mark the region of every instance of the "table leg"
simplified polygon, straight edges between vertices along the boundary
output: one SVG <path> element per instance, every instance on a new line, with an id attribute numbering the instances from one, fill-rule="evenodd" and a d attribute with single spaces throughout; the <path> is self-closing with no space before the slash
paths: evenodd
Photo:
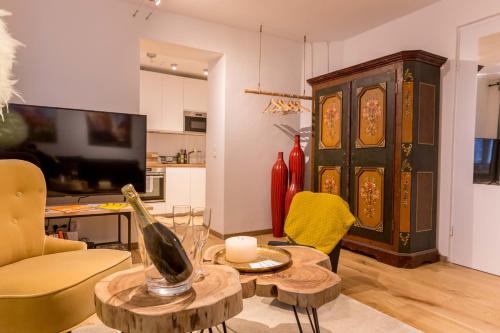
<path id="1" fill-rule="evenodd" d="M 222 322 L 223 332 L 223 333 L 227 333 L 226 323 L 224 322 Z"/>
<path id="2" fill-rule="evenodd" d="M 316 333 L 315 324 L 315 322 L 313 325 L 313 320 L 312 322 L 308 307 L 306 307 L 306 310 L 308 317 L 312 330 L 313 333 Z"/>
<path id="3" fill-rule="evenodd" d="M 296 320 L 299 330 L 300 333 L 304 333 L 303 332 L 300 321 L 298 316 L 297 311 L 295 306 L 293 306 L 293 309 Z"/>
<path id="4" fill-rule="evenodd" d="M 129 211 L 129 213 L 127 213 L 128 226 L 127 224 L 128 232 L 127 238 L 128 244 L 128 251 L 131 251 L 131 227 L 132 219 L 132 215 Z"/>
<path id="5" fill-rule="evenodd" d="M 118 241 L 121 246 L 121 215 L 122 214 L 118 213 Z"/>
<path id="6" fill-rule="evenodd" d="M 317 310 L 316 308 L 312 308 L 313 316 L 315 324 L 315 329 L 316 327 L 315 331 L 316 333 L 320 333 L 320 329 L 319 320 L 317 312 Z"/>

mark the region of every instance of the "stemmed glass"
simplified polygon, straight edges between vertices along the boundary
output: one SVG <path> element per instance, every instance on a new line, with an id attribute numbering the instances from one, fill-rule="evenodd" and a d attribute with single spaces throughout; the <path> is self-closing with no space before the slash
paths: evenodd
<path id="1" fill-rule="evenodd" d="M 173 229 L 175 233 L 181 242 L 186 248 L 185 243 L 188 237 L 189 229 L 191 221 L 191 205 L 173 205 Z"/>
<path id="2" fill-rule="evenodd" d="M 203 259 L 203 250 L 207 242 L 211 224 L 211 208 L 197 207 L 192 209 L 191 213 L 192 219 L 192 225 L 194 245 L 194 266 L 195 273 L 194 278 L 196 282 L 204 278 L 207 274 L 203 267 L 202 263 Z"/>
<path id="3" fill-rule="evenodd" d="M 192 220 L 191 215 L 191 205 L 173 205 L 173 229 L 175 233 L 179 239 L 194 267 L 195 261 L 195 240 L 193 236 L 191 225 Z"/>

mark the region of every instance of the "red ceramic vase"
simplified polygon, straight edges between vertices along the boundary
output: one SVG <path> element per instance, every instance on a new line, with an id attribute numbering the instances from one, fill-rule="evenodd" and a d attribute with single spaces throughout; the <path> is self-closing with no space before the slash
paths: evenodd
<path id="1" fill-rule="evenodd" d="M 302 191 L 302 187 L 300 187 L 297 181 L 297 175 L 294 173 L 292 173 L 292 179 L 285 196 L 285 219 L 288 214 L 288 213 L 292 200 L 296 193 Z"/>
<path id="2" fill-rule="evenodd" d="M 283 152 L 279 152 L 277 160 L 272 169 L 271 192 L 272 223 L 273 237 L 283 237 L 283 232 L 285 216 L 285 196 L 287 191 L 288 181 L 288 170 L 286 164 L 283 159 Z"/>
<path id="3" fill-rule="evenodd" d="M 304 188 L 304 183 L 305 161 L 305 156 L 303 151 L 300 145 L 300 135 L 295 135 L 294 142 L 294 146 L 290 153 L 289 158 L 290 183 L 292 180 L 292 175 L 296 173 L 297 180 L 297 184 L 301 190 Z"/>

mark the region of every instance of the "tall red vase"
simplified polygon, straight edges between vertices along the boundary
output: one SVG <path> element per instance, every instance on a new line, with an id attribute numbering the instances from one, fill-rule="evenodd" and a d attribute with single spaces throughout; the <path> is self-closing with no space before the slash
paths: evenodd
<path id="1" fill-rule="evenodd" d="M 288 214 L 289 209 L 294 196 L 298 192 L 302 191 L 302 187 L 300 187 L 297 181 L 297 175 L 296 173 L 292 173 L 292 179 L 285 196 L 285 219 Z"/>
<path id="2" fill-rule="evenodd" d="M 272 169 L 271 192 L 272 225 L 273 235 L 275 237 L 283 237 L 283 232 L 285 216 L 285 196 L 287 191 L 288 181 L 288 170 L 286 164 L 283 159 L 283 152 L 279 152 L 277 160 Z"/>
<path id="3" fill-rule="evenodd" d="M 295 135 L 294 140 L 294 146 L 290 153 L 289 158 L 289 164 L 290 183 L 292 180 L 292 176 L 295 172 L 297 179 L 297 183 L 302 191 L 304 187 L 304 183 L 305 161 L 305 156 L 303 151 L 300 145 L 300 135 Z"/>

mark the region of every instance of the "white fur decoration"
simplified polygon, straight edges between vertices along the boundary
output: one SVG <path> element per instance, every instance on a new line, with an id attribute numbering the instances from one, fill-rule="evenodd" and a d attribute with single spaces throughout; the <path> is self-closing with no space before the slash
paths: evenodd
<path id="1" fill-rule="evenodd" d="M 16 48 L 22 44 L 11 37 L 7 30 L 6 24 L 2 18 L 11 15 L 10 13 L 4 10 L 0 9 L 0 118 L 4 121 L 3 109 L 7 104 L 13 95 L 17 95 L 14 89 L 14 85 L 16 82 L 13 78 L 12 69 L 15 58 Z"/>

